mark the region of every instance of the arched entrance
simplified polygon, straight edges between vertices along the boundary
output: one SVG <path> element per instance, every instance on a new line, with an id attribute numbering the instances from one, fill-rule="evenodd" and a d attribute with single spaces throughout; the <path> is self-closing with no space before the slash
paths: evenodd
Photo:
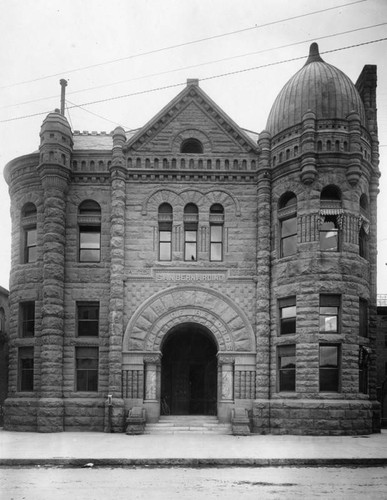
<path id="1" fill-rule="evenodd" d="M 210 332 L 203 326 L 193 323 L 186 323 L 174 327 L 167 335 L 161 346 L 162 355 L 161 368 L 161 399 L 166 402 L 170 413 L 176 415 L 192 414 L 201 415 L 216 415 L 217 403 L 217 347 Z"/>

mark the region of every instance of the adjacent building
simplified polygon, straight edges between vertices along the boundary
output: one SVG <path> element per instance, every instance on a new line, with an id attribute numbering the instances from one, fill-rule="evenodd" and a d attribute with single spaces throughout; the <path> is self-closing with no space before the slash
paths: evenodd
<path id="1" fill-rule="evenodd" d="M 111 134 L 74 132 L 60 110 L 48 114 L 41 127 L 39 151 L 10 161 L 5 170 L 12 206 L 12 263 L 10 289 L 9 393 L 5 405 L 5 429 L 48 432 L 66 430 L 123 431 L 129 408 L 144 408 L 147 422 L 157 422 L 162 412 L 174 414 L 216 415 L 221 422 L 230 422 L 233 412 L 248 411 L 253 433 L 362 434 L 380 430 L 380 406 L 376 399 L 376 202 L 379 180 L 376 105 L 376 66 L 366 65 L 356 83 L 321 58 L 314 43 L 304 66 L 286 83 L 272 106 L 265 129 L 259 134 L 240 128 L 193 80 L 163 109 L 139 130 L 128 132 L 118 126 Z"/>

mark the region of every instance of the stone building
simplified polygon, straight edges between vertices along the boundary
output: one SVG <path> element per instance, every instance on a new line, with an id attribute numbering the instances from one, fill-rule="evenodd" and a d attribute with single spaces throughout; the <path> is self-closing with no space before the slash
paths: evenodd
<path id="1" fill-rule="evenodd" d="M 8 299 L 9 291 L 0 286 L 0 426 L 3 426 L 3 407 L 7 394 L 8 360 L 8 320 L 9 314 Z"/>
<path id="2" fill-rule="evenodd" d="M 377 385 L 378 399 L 381 404 L 381 426 L 387 429 L 387 295 L 379 295 L 377 303 L 377 327 L 376 350 L 377 380 Z"/>
<path id="3" fill-rule="evenodd" d="M 10 348 L 9 391 L 5 406 L 6 429 L 48 431 L 77 430 L 123 431 L 128 409 L 143 408 L 148 422 L 157 422 L 161 413 L 215 415 L 222 423 L 247 410 L 254 433 L 345 434 L 371 433 L 380 429 L 380 410 L 376 398 L 376 202 L 379 178 L 376 109 L 376 66 L 365 66 L 355 86 L 340 70 L 322 60 L 314 43 L 306 63 L 284 86 L 274 103 L 264 131 L 258 134 L 240 128 L 199 86 L 198 80 L 188 80 L 186 88 L 141 129 L 127 133 L 119 126 L 110 134 L 73 132 L 60 110 L 50 113 L 42 123 L 39 151 L 11 161 L 4 170 L 12 202 L 12 262 L 10 296 Z"/>

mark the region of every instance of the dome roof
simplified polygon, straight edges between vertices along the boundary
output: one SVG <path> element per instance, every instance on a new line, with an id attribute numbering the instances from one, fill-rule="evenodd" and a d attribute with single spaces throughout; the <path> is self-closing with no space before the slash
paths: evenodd
<path id="1" fill-rule="evenodd" d="M 313 43 L 310 48 L 310 54 L 305 64 L 285 85 L 275 100 L 269 115 L 266 128 L 273 136 L 285 129 L 301 122 L 304 114 L 308 111 L 314 112 L 317 119 L 345 119 L 351 112 L 355 111 L 359 114 L 362 125 L 366 124 L 364 105 L 354 84 L 342 71 L 327 63 L 320 57 L 317 44 Z"/>

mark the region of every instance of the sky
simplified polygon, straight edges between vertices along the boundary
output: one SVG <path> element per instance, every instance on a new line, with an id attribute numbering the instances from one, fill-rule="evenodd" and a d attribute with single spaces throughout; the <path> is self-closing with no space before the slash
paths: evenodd
<path id="1" fill-rule="evenodd" d="M 242 128 L 260 132 L 264 129 L 271 106 L 283 86 L 304 63 L 311 43 L 317 40 L 323 60 L 339 68 L 355 82 L 365 64 L 378 65 L 378 85 L 377 92 L 381 177 L 378 210 L 378 294 L 387 294 L 387 225 L 384 218 L 387 208 L 387 40 L 376 41 L 387 37 L 387 0 L 67 0 L 0 0 L 0 38 L 2 49 L 0 55 L 0 232 L 0 285 L 8 289 L 11 254 L 11 230 L 8 188 L 3 176 L 4 165 L 14 158 L 38 150 L 41 123 L 47 114 L 60 106 L 60 78 L 68 80 L 66 100 L 66 115 L 73 130 L 112 131 L 118 124 L 129 130 L 143 126 L 185 87 L 187 78 L 198 78 L 202 89 Z"/>

